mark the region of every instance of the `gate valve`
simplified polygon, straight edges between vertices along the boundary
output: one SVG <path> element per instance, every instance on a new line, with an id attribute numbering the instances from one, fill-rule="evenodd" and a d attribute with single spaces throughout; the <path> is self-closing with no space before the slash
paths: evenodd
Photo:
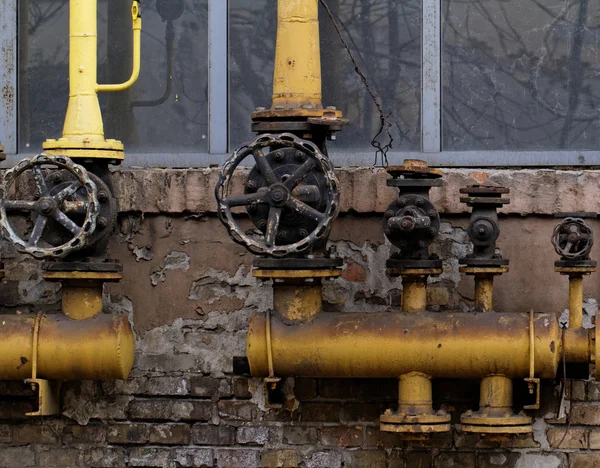
<path id="1" fill-rule="evenodd" d="M 560 255 L 563 260 L 588 260 L 594 242 L 592 229 L 586 224 L 583 219 L 575 217 L 568 217 L 555 227 L 552 237 L 552 243 L 556 252 Z"/>
<path id="2" fill-rule="evenodd" d="M 36 258 L 62 258 L 73 252 L 86 246 L 89 237 L 94 233 L 99 210 L 96 185 L 82 166 L 76 164 L 66 156 L 54 156 L 42 153 L 32 158 L 22 160 L 14 167 L 6 172 L 0 188 L 0 227 L 4 238 L 11 243 L 18 252 L 31 255 Z M 57 176 L 62 178 L 56 170 L 69 173 L 69 181 L 58 186 L 52 183 Z M 27 236 L 28 227 L 23 227 L 22 213 L 29 213 L 32 228 Z M 59 240 L 57 246 L 55 236 L 51 232 L 60 230 L 68 234 L 67 241 Z"/>
<path id="3" fill-rule="evenodd" d="M 339 212 L 339 185 L 331 161 L 312 143 L 287 133 L 261 135 L 252 142 L 239 148 L 223 166 L 215 191 L 218 207 L 218 216 L 235 242 L 244 246 L 252 253 L 280 258 L 293 254 L 308 252 L 313 245 L 326 242 L 333 221 Z M 252 157 L 256 163 L 245 181 L 244 195 L 230 195 L 234 172 L 247 157 Z M 244 206 L 250 218 L 261 234 L 258 238 L 247 233 L 240 227 L 231 209 Z M 265 155 L 264 148 L 269 148 Z"/>

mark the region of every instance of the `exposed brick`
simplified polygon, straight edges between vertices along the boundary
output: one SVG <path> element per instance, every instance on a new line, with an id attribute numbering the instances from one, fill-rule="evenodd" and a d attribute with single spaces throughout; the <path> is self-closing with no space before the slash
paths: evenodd
<path id="1" fill-rule="evenodd" d="M 250 393 L 248 384 L 249 384 L 248 378 L 235 378 L 233 381 L 233 393 L 236 399 L 248 399 L 252 398 L 252 393 Z"/>
<path id="2" fill-rule="evenodd" d="M 317 443 L 318 435 L 317 429 L 313 427 L 291 426 L 284 426 L 283 429 L 283 443 L 291 445 L 313 445 Z"/>
<path id="3" fill-rule="evenodd" d="M 77 449 L 65 448 L 51 448 L 47 449 L 43 449 L 39 454 L 39 467 L 68 468 L 83 465 L 83 452 Z"/>
<path id="4" fill-rule="evenodd" d="M 340 468 L 342 465 L 342 457 L 340 453 L 332 451 L 318 451 L 314 452 L 307 458 L 305 463 L 307 468 Z"/>
<path id="5" fill-rule="evenodd" d="M 132 419 L 152 420 L 169 420 L 176 421 L 180 420 L 199 421 L 208 421 L 212 419 L 213 411 L 213 403 L 209 401 L 193 400 L 143 400 L 137 399 L 131 402 L 129 409 L 129 414 Z"/>
<path id="6" fill-rule="evenodd" d="M 107 441 L 111 444 L 142 444 L 147 442 L 149 437 L 149 425 L 142 423 L 136 423 L 134 424 L 128 423 L 126 424 L 118 424 L 107 427 Z"/>
<path id="7" fill-rule="evenodd" d="M 366 427 L 365 441 L 365 445 L 369 447 L 396 448 L 433 449 L 451 448 L 453 439 L 451 432 L 414 435 L 410 437 L 399 433 L 395 433 L 380 431 L 379 427 Z"/>
<path id="8" fill-rule="evenodd" d="M 63 442 L 67 444 L 75 443 L 82 444 L 103 444 L 106 439 L 107 428 L 105 425 L 97 424 L 89 424 L 85 426 L 75 425 L 64 426 L 63 435 Z"/>
<path id="9" fill-rule="evenodd" d="M 257 406 L 253 403 L 242 401 L 237 401 L 223 400 L 218 402 L 218 406 L 219 416 L 225 420 L 242 421 L 252 421 L 256 414 Z"/>
<path id="10" fill-rule="evenodd" d="M 550 428 L 547 432 L 547 437 L 551 447 L 563 449 L 583 449 L 587 448 L 587 432 L 583 429 L 569 429 L 565 428 Z"/>
<path id="11" fill-rule="evenodd" d="M 143 393 L 148 395 L 167 396 L 171 395 L 176 396 L 186 396 L 190 394 L 190 383 L 185 377 L 152 377 L 147 379 Z"/>
<path id="12" fill-rule="evenodd" d="M 586 382 L 581 380 L 574 380 L 570 382 L 567 382 L 566 391 L 566 398 L 572 401 L 586 401 Z M 571 394 L 571 387 L 572 389 L 572 397 Z"/>
<path id="13" fill-rule="evenodd" d="M 343 461 L 345 466 L 356 468 L 387 468 L 387 457 L 385 452 L 373 450 L 347 450 L 343 452 Z"/>
<path id="14" fill-rule="evenodd" d="M 396 450 L 392 450 L 388 456 L 389 462 L 389 468 L 409 468 L 413 467 L 424 468 L 431 468 L 433 461 L 433 457 L 431 451 L 427 452 L 415 452 L 411 450 L 406 453 Z"/>
<path id="15" fill-rule="evenodd" d="M 358 447 L 362 445 L 363 441 L 363 431 L 362 427 L 338 426 L 334 426 L 330 427 L 325 427 L 320 429 L 319 434 L 319 438 L 321 445 L 326 446 L 351 447 Z"/>
<path id="16" fill-rule="evenodd" d="M 505 452 L 492 452 L 488 453 L 479 453 L 477 456 L 477 468 L 512 468 L 516 466 L 518 461 L 521 455 L 517 453 Z"/>
<path id="17" fill-rule="evenodd" d="M 96 448 L 86 449 L 84 452 L 84 458 L 83 463 L 86 468 L 121 468 L 127 465 L 127 456 L 125 448 L 119 447 L 103 447 L 101 448 Z"/>
<path id="18" fill-rule="evenodd" d="M 12 440 L 12 433 L 11 426 L 6 424 L 0 424 L 0 443 L 7 444 L 11 442 Z"/>
<path id="19" fill-rule="evenodd" d="M 569 455 L 569 468 L 596 468 L 600 467 L 600 454 L 579 454 L 575 453 Z"/>
<path id="20" fill-rule="evenodd" d="M 378 423 L 380 415 L 382 414 L 384 407 L 379 403 L 351 403 L 343 405 L 340 419 L 345 422 L 365 422 Z"/>
<path id="21" fill-rule="evenodd" d="M 178 445 L 186 445 L 190 443 L 191 437 L 191 431 L 189 425 L 181 423 L 176 423 L 174 424 L 154 424 L 150 426 L 149 437 L 149 442 L 153 444 Z"/>
<path id="22" fill-rule="evenodd" d="M 219 388 L 221 384 L 221 379 L 217 379 L 209 377 L 199 376 L 194 376 L 190 378 L 190 384 L 191 394 L 195 396 L 201 397 L 205 397 L 210 398 L 219 396 Z"/>
<path id="23" fill-rule="evenodd" d="M 33 425 L 15 426 L 13 429 L 13 443 L 18 444 L 43 443 L 49 444 L 58 442 L 57 429 L 50 424 L 44 424 L 42 425 Z"/>
<path id="24" fill-rule="evenodd" d="M 571 423 L 575 425 L 600 425 L 600 406 L 578 405 L 573 405 L 571 415 Z"/>
<path id="25" fill-rule="evenodd" d="M 596 401 L 600 400 L 600 382 L 593 381 L 588 382 L 587 399 L 590 401 Z"/>
<path id="26" fill-rule="evenodd" d="M 489 448 L 538 448 L 540 444 L 533 439 L 533 434 L 497 435 L 483 435 L 471 433 L 467 433 L 460 431 L 455 432 L 454 442 L 457 448 L 463 449 L 464 448 L 491 449 Z"/>
<path id="27" fill-rule="evenodd" d="M 354 263 L 349 263 L 346 267 L 343 272 L 343 276 L 347 281 L 360 283 L 364 283 L 366 279 L 367 275 L 366 271 L 364 267 L 358 264 Z"/>
<path id="28" fill-rule="evenodd" d="M 264 445 L 268 443 L 276 443 L 280 441 L 281 428 L 267 427 L 261 426 L 257 427 L 251 426 L 243 426 L 238 428 L 236 438 L 238 443 L 244 445 Z"/>
<path id="29" fill-rule="evenodd" d="M 260 453 L 258 450 L 240 449 L 220 449 L 214 449 L 214 457 L 216 461 L 216 468 L 223 468 L 250 467 L 260 466 Z"/>
<path id="30" fill-rule="evenodd" d="M 317 380 L 309 378 L 296 378 L 294 385 L 294 393 L 297 398 L 302 401 L 308 400 L 316 398 L 317 394 Z"/>
<path id="31" fill-rule="evenodd" d="M 340 418 L 340 403 L 306 403 L 302 405 L 302 421 L 307 422 L 339 422 Z"/>
<path id="32" fill-rule="evenodd" d="M 130 451 L 129 458 L 129 466 L 138 467 L 168 467 L 171 459 L 171 449 L 164 448 L 138 447 L 140 448 L 134 448 Z"/>
<path id="33" fill-rule="evenodd" d="M 298 458 L 296 450 L 275 450 L 273 451 L 266 451 L 261 454 L 261 467 L 264 468 L 298 468 Z"/>
<path id="34" fill-rule="evenodd" d="M 0 466 L 4 468 L 30 467 L 35 466 L 35 453 L 31 447 L 8 447 L 0 449 Z"/>
<path id="35" fill-rule="evenodd" d="M 175 450 L 173 457 L 177 467 L 189 467 L 198 468 L 213 467 L 213 453 L 212 449 L 202 448 L 180 448 Z"/>
<path id="36" fill-rule="evenodd" d="M 235 442 L 235 427 L 221 425 L 219 426 L 195 424 L 192 429 L 192 440 L 195 445 L 233 445 Z"/>
<path id="37" fill-rule="evenodd" d="M 26 413 L 34 411 L 34 407 L 32 401 L 16 400 L 2 400 L 0 403 L 0 420 L 28 420 L 29 418 Z"/>
<path id="38" fill-rule="evenodd" d="M 434 457 L 434 468 L 449 468 L 453 467 L 470 468 L 476 468 L 476 461 L 474 453 L 456 452 L 443 452 Z"/>
<path id="39" fill-rule="evenodd" d="M 593 430 L 589 432 L 589 448 L 593 450 L 600 450 L 600 430 Z"/>

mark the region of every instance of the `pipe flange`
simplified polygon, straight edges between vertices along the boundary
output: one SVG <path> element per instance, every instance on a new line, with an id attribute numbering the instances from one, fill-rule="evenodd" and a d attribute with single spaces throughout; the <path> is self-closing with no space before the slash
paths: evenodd
<path id="1" fill-rule="evenodd" d="M 532 433 L 533 429 L 531 424 L 525 425 L 503 426 L 479 426 L 475 425 L 462 424 L 457 426 L 457 430 L 458 429 L 463 432 L 471 433 L 484 434 L 525 434 Z"/>
<path id="2" fill-rule="evenodd" d="M 519 434 L 532 432 L 532 418 L 522 413 L 515 414 L 508 411 L 495 413 L 491 410 L 488 412 L 484 410 L 475 412 L 468 411 L 461 416 L 461 430 L 465 432 L 485 434 Z"/>
<path id="3" fill-rule="evenodd" d="M 261 135 L 251 143 L 240 147 L 223 166 L 220 178 L 215 188 L 219 219 L 224 224 L 233 240 L 255 254 L 280 258 L 307 252 L 316 244 L 326 242 L 332 223 L 339 213 L 339 185 L 332 162 L 311 142 L 287 133 L 275 135 Z M 244 195 L 232 196 L 229 192 L 236 169 L 249 155 L 254 158 L 256 165 L 247 178 Z M 231 210 L 236 207 L 244 207 L 260 232 L 259 238 L 249 235 L 236 221 Z M 265 148 L 271 148 L 267 156 L 261 151 Z M 291 226 L 287 231 L 279 228 L 283 226 Z M 296 160 L 293 164 L 289 161 L 290 157 Z"/>
<path id="4" fill-rule="evenodd" d="M 413 414 L 398 412 L 394 413 L 387 409 L 386 412 L 380 416 L 380 430 L 385 432 L 408 433 L 430 433 L 449 432 L 451 429 L 450 423 L 451 419 L 451 415 L 442 410 L 433 413 Z"/>
<path id="5" fill-rule="evenodd" d="M 432 433 L 439 433 L 450 432 L 451 426 L 449 423 L 443 424 L 391 424 L 380 423 L 380 431 L 384 432 L 407 433 L 425 434 Z"/>
<path id="6" fill-rule="evenodd" d="M 474 266 L 459 266 L 459 272 L 469 275 L 500 275 L 508 273 L 510 267 L 506 266 L 490 267 Z"/>

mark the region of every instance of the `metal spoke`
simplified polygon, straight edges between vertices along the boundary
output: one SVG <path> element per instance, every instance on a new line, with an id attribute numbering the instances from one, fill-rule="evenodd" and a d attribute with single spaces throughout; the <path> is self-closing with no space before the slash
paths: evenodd
<path id="1" fill-rule="evenodd" d="M 311 207 L 305 203 L 292 197 L 287 199 L 286 205 L 287 207 L 308 217 L 312 219 L 317 222 L 321 222 L 325 216 L 324 214 Z"/>
<path id="2" fill-rule="evenodd" d="M 265 242 L 268 247 L 272 246 L 275 242 L 276 237 L 278 232 L 279 225 L 281 217 L 282 209 L 281 207 L 271 207 L 269 213 L 267 224 L 265 239 Z"/>
<path id="3" fill-rule="evenodd" d="M 316 165 L 316 161 L 313 159 L 308 159 L 292 173 L 292 174 L 283 184 L 290 190 L 297 186 L 312 170 Z"/>
<path id="4" fill-rule="evenodd" d="M 29 240 L 27 243 L 28 246 L 33 247 L 37 246 L 40 239 L 46 226 L 48 220 L 47 216 L 39 215 L 36 221 L 32 232 Z"/>
<path id="5" fill-rule="evenodd" d="M 252 152 L 257 165 L 258 169 L 264 178 L 268 185 L 276 184 L 278 181 L 269 163 L 263 153 L 261 149 L 256 149 Z"/>
<path id="6" fill-rule="evenodd" d="M 73 234 L 78 235 L 80 231 L 80 227 L 78 226 L 69 218 L 61 211 L 56 210 L 53 216 L 59 223 Z"/>
<path id="7" fill-rule="evenodd" d="M 34 211 L 36 206 L 36 202 L 30 201 L 14 200 L 4 200 L 4 205 L 6 210 L 15 211 Z"/>
<path id="8" fill-rule="evenodd" d="M 77 182 L 74 182 L 70 185 L 59 192 L 58 194 L 54 195 L 54 198 L 60 202 L 64 201 L 67 198 L 71 196 L 77 192 L 81 186 L 78 180 Z"/>
<path id="9" fill-rule="evenodd" d="M 313 185 L 302 185 L 295 188 L 291 191 L 291 195 L 296 198 L 306 203 L 313 203 L 319 201 L 321 196 L 320 192 L 318 187 Z"/>
<path id="10" fill-rule="evenodd" d="M 84 201 L 64 201 L 60 206 L 61 211 L 65 213 L 71 213 L 86 214 L 88 207 L 88 203 Z"/>
<path id="11" fill-rule="evenodd" d="M 234 196 L 229 197 L 226 202 L 229 207 L 233 207 L 253 205 L 264 203 L 268 202 L 263 198 L 267 190 L 260 190 L 259 192 L 251 194 L 247 194 Z"/>
<path id="12" fill-rule="evenodd" d="M 48 189 L 45 181 L 43 173 L 40 167 L 36 165 L 32 167 L 32 170 L 34 174 L 34 177 L 36 185 L 39 191 L 41 196 L 43 196 L 47 194 L 48 193 Z"/>

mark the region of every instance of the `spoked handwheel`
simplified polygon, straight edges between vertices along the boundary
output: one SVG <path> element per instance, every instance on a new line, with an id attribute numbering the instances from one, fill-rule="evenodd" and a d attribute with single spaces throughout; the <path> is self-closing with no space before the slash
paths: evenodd
<path id="1" fill-rule="evenodd" d="M 0 188 L 0 225 L 3 237 L 11 243 L 18 252 L 28 254 L 38 258 L 62 258 L 75 251 L 84 247 L 89 237 L 94 233 L 99 209 L 96 186 L 85 169 L 65 156 L 54 156 L 43 153 L 32 158 L 22 160 L 14 167 L 6 172 Z M 58 171 L 67 171 L 69 182 L 61 184 L 60 190 L 53 189 L 48 179 Z M 20 226 L 18 220 L 23 218 L 23 214 L 28 215 L 32 226 L 30 231 Z M 58 229 L 65 231 L 58 236 L 61 240 L 56 243 L 56 236 L 51 231 Z"/>
<path id="2" fill-rule="evenodd" d="M 557 253 L 564 259 L 586 259 L 591 251 L 594 242 L 592 229 L 580 218 L 569 217 L 564 219 L 561 223 L 556 226 L 553 232 L 552 239 L 552 243 Z"/>
<path id="3" fill-rule="evenodd" d="M 238 149 L 222 168 L 220 179 L 215 189 L 219 218 L 226 227 L 234 241 L 244 246 L 253 253 L 277 257 L 306 252 L 310 247 L 327 238 L 333 221 L 339 213 L 339 185 L 331 162 L 313 143 L 285 133 L 274 135 L 262 135 L 251 143 Z M 234 173 L 245 158 L 253 157 L 255 165 L 246 179 L 244 194 L 230 195 L 230 191 Z M 241 229 L 233 215 L 232 208 L 245 207 L 251 219 L 261 234 L 258 238 L 248 234 Z M 270 150 L 265 154 L 265 147 Z"/>

